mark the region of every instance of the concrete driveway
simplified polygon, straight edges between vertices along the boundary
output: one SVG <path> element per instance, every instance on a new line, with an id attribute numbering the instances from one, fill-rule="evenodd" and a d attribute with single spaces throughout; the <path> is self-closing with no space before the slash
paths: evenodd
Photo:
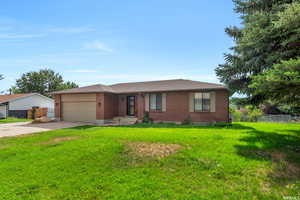
<path id="1" fill-rule="evenodd" d="M 53 122 L 45 123 L 33 124 L 29 122 L 17 122 L 19 123 L 14 123 L 0 124 L 0 137 L 15 136 L 20 135 L 33 133 L 47 131 L 65 128 L 69 128 L 79 126 L 86 125 L 88 125 L 84 123 L 64 122 Z"/>

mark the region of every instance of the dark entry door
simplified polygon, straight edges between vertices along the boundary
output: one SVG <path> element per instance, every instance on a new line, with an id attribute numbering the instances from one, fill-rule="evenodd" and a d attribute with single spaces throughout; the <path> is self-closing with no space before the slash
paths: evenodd
<path id="1" fill-rule="evenodd" d="M 135 96 L 127 96 L 127 115 L 130 116 L 134 116 L 135 114 Z"/>

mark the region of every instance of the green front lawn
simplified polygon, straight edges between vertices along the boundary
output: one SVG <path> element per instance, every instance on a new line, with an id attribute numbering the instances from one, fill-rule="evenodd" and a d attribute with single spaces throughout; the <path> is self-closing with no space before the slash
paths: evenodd
<path id="1" fill-rule="evenodd" d="M 0 139 L 0 200 L 25 199 L 113 199 L 117 200 L 164 199 L 185 199 L 189 200 L 208 199 L 281 199 L 285 197 L 300 197 L 300 124 L 242 123 L 236 123 L 230 127 L 195 127 L 158 124 L 150 128 L 149 125 L 137 125 L 129 127 L 95 127 L 89 126 L 58 130 L 27 136 Z"/>
<path id="2" fill-rule="evenodd" d="M 27 122 L 32 121 L 32 120 L 20 118 L 9 117 L 9 118 L 4 119 L 0 119 L 0 124 L 3 123 L 8 123 L 23 122 Z"/>

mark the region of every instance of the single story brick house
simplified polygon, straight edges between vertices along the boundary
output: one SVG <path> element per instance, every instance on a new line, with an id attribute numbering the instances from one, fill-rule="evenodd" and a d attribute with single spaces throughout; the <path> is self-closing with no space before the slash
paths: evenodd
<path id="1" fill-rule="evenodd" d="M 180 79 L 169 80 L 142 82 L 126 83 L 122 83 L 111 85 L 103 85 L 101 84 L 78 88 L 55 92 L 53 94 L 55 101 L 55 115 L 57 119 L 66 121 L 79 122 L 88 122 L 98 124 L 104 124 L 111 121 L 114 117 L 124 117 L 128 116 L 135 117 L 141 121 L 146 111 L 154 121 L 169 122 L 181 122 L 188 118 L 192 119 L 192 122 L 199 123 L 229 122 L 229 91 L 224 85 Z"/>

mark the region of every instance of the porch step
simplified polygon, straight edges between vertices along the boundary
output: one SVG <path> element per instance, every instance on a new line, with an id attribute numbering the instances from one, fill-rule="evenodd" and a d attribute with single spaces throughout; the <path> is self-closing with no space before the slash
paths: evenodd
<path id="1" fill-rule="evenodd" d="M 115 117 L 114 116 L 113 121 L 112 123 L 120 125 L 129 125 L 134 124 L 136 123 L 138 119 L 135 117 L 131 117 L 127 116 L 129 117 Z"/>

